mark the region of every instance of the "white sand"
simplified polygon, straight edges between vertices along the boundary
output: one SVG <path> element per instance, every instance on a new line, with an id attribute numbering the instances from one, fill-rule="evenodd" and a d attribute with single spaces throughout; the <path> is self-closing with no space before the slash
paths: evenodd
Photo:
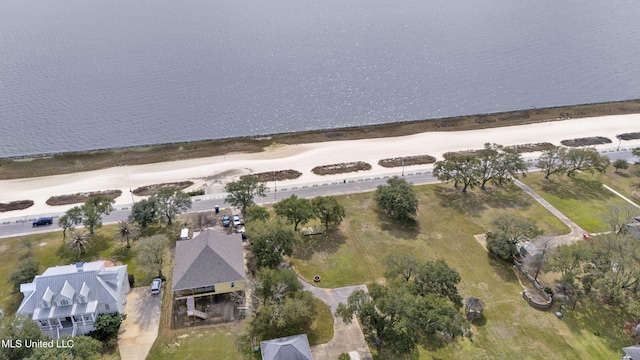
<path id="1" fill-rule="evenodd" d="M 542 142 L 550 142 L 559 146 L 561 140 L 594 136 L 603 136 L 613 140 L 612 144 L 601 145 L 597 148 L 617 148 L 618 142 L 615 135 L 630 132 L 640 132 L 640 114 L 631 114 L 548 122 L 527 125 L 454 132 L 429 132 L 406 136 L 390 138 L 338 141 L 296 145 L 278 146 L 261 153 L 229 155 L 145 165 L 125 166 L 94 171 L 35 178 L 0 181 L 0 203 L 21 200 L 33 200 L 35 205 L 25 210 L 0 213 L 0 219 L 12 218 L 66 211 L 70 206 L 50 207 L 44 203 L 51 196 L 103 190 L 123 190 L 123 195 L 116 199 L 116 205 L 132 204 L 129 190 L 141 186 L 169 182 L 191 180 L 196 184 L 188 190 L 206 187 L 209 192 L 221 192 L 224 183 L 237 179 L 239 175 L 255 172 L 294 169 L 304 173 L 299 179 L 278 183 L 278 187 L 302 183 L 334 181 L 338 179 L 396 173 L 400 169 L 385 169 L 376 164 L 379 159 L 393 157 L 428 154 L 440 159 L 445 152 L 480 148 L 487 142 L 509 145 Z M 365 161 L 373 166 L 371 171 L 331 176 L 317 176 L 310 172 L 313 167 L 351 161 Z M 623 141 L 622 148 L 640 146 L 640 141 Z M 419 168 L 429 168 L 423 165 Z"/>

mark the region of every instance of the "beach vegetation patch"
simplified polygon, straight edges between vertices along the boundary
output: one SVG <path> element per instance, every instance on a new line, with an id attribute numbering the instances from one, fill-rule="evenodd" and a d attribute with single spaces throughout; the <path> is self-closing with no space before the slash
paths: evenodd
<path id="1" fill-rule="evenodd" d="M 65 195 L 55 196 L 50 197 L 46 202 L 47 205 L 53 206 L 73 204 L 79 203 L 83 203 L 92 198 L 99 196 L 103 196 L 112 200 L 118 197 L 122 194 L 122 190 L 109 190 L 105 191 L 84 192 L 78 193 Z"/>
<path id="2" fill-rule="evenodd" d="M 16 210 L 20 210 L 28 208 L 34 205 L 34 201 L 30 200 L 22 200 L 18 201 L 14 201 L 7 203 L 0 203 L 0 212 L 4 212 Z"/>
<path id="3" fill-rule="evenodd" d="M 177 190 L 182 190 L 194 184 L 192 181 L 183 181 L 179 182 L 156 184 L 139 187 L 132 191 L 134 195 L 139 196 L 147 196 L 156 195 L 159 189 L 167 187 L 171 187 Z"/>
<path id="4" fill-rule="evenodd" d="M 625 133 L 617 135 L 616 136 L 618 139 L 623 140 L 635 140 L 640 139 L 640 132 L 633 132 L 631 133 Z"/>
<path id="5" fill-rule="evenodd" d="M 564 140 L 561 141 L 561 144 L 565 146 L 572 147 L 590 146 L 604 144 L 612 143 L 612 140 L 605 137 L 598 136 L 594 137 L 589 137 Z"/>
<path id="6" fill-rule="evenodd" d="M 282 170 L 251 174 L 249 175 L 244 175 L 239 178 L 243 179 L 249 176 L 258 178 L 261 182 L 289 180 L 298 178 L 303 174 L 296 170 L 288 169 L 286 170 Z"/>
<path id="7" fill-rule="evenodd" d="M 323 175 L 338 174 L 369 170 L 373 167 L 369 164 L 365 162 L 359 161 L 357 162 L 353 162 L 341 163 L 329 165 L 318 166 L 313 168 L 312 172 L 317 175 Z"/>
<path id="8" fill-rule="evenodd" d="M 549 150 L 555 148 L 555 145 L 547 142 L 543 142 L 539 143 L 532 143 L 520 144 L 516 145 L 504 146 L 504 149 L 510 151 L 517 153 L 524 153 L 544 151 Z M 447 159 L 451 157 L 468 155 L 475 156 L 479 156 L 484 149 L 473 149 L 471 150 L 466 150 L 447 152 L 443 154 L 443 158 Z"/>
<path id="9" fill-rule="evenodd" d="M 379 160 L 378 165 L 387 168 L 406 166 L 417 165 L 430 164 L 435 162 L 436 158 L 430 155 L 416 155 L 414 156 L 399 157 L 393 158 L 388 158 Z"/>

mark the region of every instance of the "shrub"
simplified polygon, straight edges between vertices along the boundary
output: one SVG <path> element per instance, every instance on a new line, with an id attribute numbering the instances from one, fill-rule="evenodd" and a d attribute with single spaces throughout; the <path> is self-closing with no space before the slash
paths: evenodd
<path id="1" fill-rule="evenodd" d="M 119 329 L 122 322 L 126 317 L 127 315 L 116 312 L 112 313 L 106 314 L 99 314 L 95 322 L 95 330 L 88 333 L 87 335 L 93 337 L 93 338 L 103 342 L 111 339 L 115 339 L 118 333 Z"/>
<path id="2" fill-rule="evenodd" d="M 549 295 L 549 296 L 553 296 L 554 292 L 550 287 L 544 287 L 543 291 Z"/>
<path id="3" fill-rule="evenodd" d="M 201 190 L 198 190 L 187 192 L 187 195 L 191 196 L 189 197 L 196 196 L 205 195 L 205 193 L 204 189 L 199 189 Z"/>

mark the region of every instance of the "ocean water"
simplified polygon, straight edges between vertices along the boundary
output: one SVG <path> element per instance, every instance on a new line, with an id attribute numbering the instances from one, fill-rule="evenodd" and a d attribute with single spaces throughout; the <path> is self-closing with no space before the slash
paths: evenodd
<path id="1" fill-rule="evenodd" d="M 633 0 L 591 1 L 513 0 L 321 0 L 222 1 L 214 0 L 0 0 L 0 157 L 300 131 L 553 106 L 640 98 L 640 2 Z"/>

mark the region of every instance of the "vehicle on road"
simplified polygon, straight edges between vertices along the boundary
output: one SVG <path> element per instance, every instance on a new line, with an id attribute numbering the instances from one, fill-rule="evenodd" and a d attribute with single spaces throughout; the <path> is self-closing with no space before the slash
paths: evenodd
<path id="1" fill-rule="evenodd" d="M 159 294 L 161 289 L 162 283 L 162 279 L 158 278 L 157 278 L 153 280 L 151 284 L 151 294 Z"/>
<path id="2" fill-rule="evenodd" d="M 222 223 L 224 227 L 229 227 L 230 223 L 230 219 L 228 215 L 224 215 L 222 218 Z"/>
<path id="3" fill-rule="evenodd" d="M 233 215 L 233 223 L 234 227 L 237 227 L 243 223 L 241 221 L 239 215 Z"/>
<path id="4" fill-rule="evenodd" d="M 33 227 L 41 226 L 46 225 L 52 225 L 53 223 L 53 218 L 51 217 L 44 217 L 40 218 L 37 218 L 39 219 L 33 221 L 32 226 Z"/>

